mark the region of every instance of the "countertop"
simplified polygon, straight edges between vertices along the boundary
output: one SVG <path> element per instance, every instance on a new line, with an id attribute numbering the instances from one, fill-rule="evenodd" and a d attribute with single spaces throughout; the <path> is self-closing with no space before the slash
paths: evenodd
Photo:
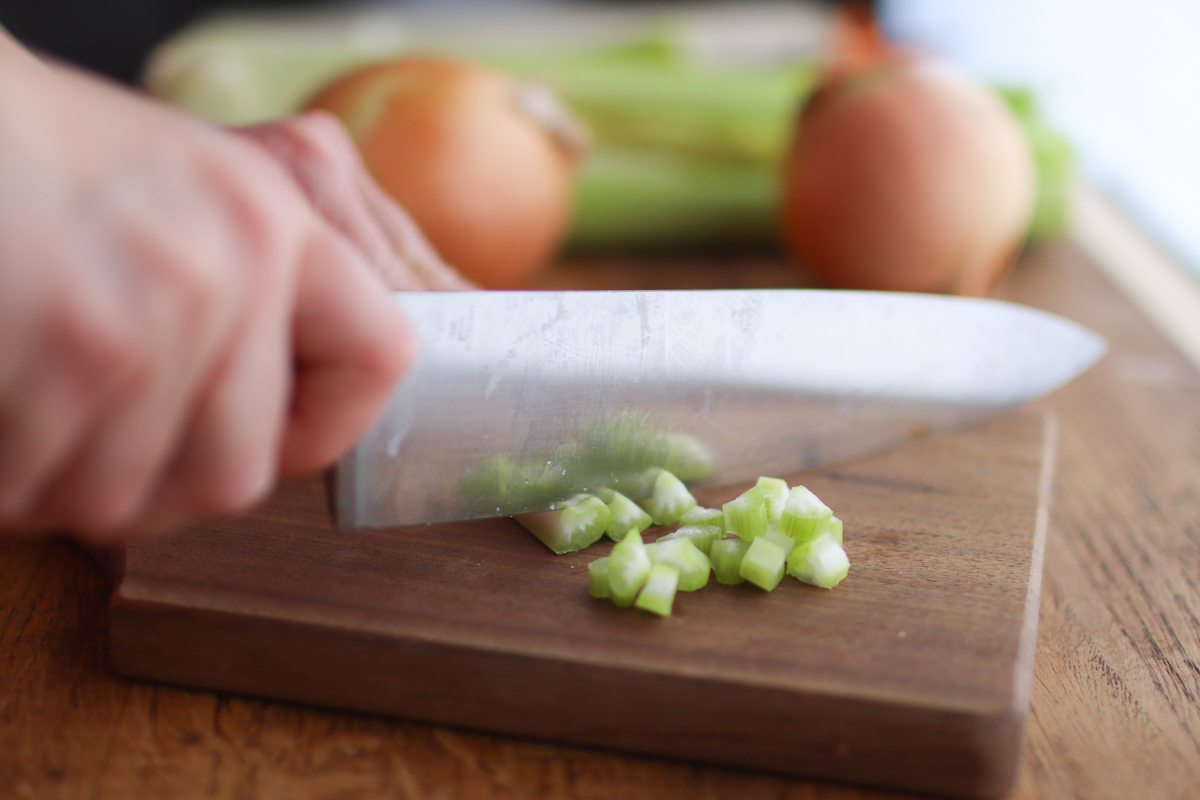
<path id="1" fill-rule="evenodd" d="M 1067 242 L 1028 251 L 1001 289 L 1000 296 L 1065 314 L 1108 336 L 1112 351 L 1097 367 L 1039 404 L 1058 415 L 1061 436 L 1047 545 L 1033 692 L 1020 780 L 1012 798 L 1182 798 L 1200 794 L 1200 372 L 1103 273 L 1078 244 Z M 105 617 L 107 582 L 87 554 L 60 538 L 0 538 L 0 797 L 75 798 L 634 798 L 885 798 L 905 795 L 490 735 L 423 724 L 136 682 L 117 677 L 106 666 Z M 745 255 L 712 258 L 572 258 L 543 279 L 547 287 L 660 288 L 797 285 L 799 279 L 777 256 Z"/>

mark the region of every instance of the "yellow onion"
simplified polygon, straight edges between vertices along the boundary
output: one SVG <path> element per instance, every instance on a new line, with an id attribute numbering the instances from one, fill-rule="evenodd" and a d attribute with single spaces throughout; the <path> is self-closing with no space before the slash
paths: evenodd
<path id="1" fill-rule="evenodd" d="M 930 56 L 891 50 L 865 58 L 860 47 L 853 58 L 832 66 L 802 111 L 786 164 L 781 227 L 789 251 L 821 282 L 832 287 L 983 295 L 993 288 L 1016 255 L 1031 216 L 1035 194 L 1035 168 L 1026 142 L 1011 112 L 993 92 Z"/>
<path id="2" fill-rule="evenodd" d="M 526 283 L 550 262 L 564 235 L 569 221 L 574 169 L 583 145 L 584 131 L 544 85 L 521 82 L 495 71 L 451 58 L 413 57 L 372 65 L 340 78 L 315 96 L 309 107 L 327 110 L 343 121 L 357 145 L 370 174 L 413 218 L 445 260 L 482 286 L 507 289 Z"/>

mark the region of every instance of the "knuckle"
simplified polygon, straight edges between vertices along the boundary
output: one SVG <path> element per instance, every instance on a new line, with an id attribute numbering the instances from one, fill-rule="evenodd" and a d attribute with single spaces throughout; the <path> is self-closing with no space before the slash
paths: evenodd
<path id="1" fill-rule="evenodd" d="M 135 334 L 129 321 L 120 321 L 116 313 L 106 313 L 80 303 L 64 302 L 59 305 L 49 319 L 48 344 L 59 365 L 72 372 L 81 395 L 93 397 L 104 392 L 109 386 L 126 379 L 135 372 L 148 369 L 146 348 Z"/>

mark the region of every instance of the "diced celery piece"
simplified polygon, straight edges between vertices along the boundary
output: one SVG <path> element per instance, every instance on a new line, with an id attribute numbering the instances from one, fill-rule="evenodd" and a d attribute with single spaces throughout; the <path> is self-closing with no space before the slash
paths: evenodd
<path id="1" fill-rule="evenodd" d="M 753 487 L 723 506 L 727 531 L 742 539 L 749 541 L 766 532 L 768 527 L 768 521 L 766 498 L 758 487 Z"/>
<path id="2" fill-rule="evenodd" d="M 549 511 L 518 515 L 513 518 L 529 530 L 552 551 L 558 554 L 578 551 L 592 544 L 600 538 L 609 525 L 610 515 L 608 508 L 600 498 L 589 494 L 578 494 L 558 504 L 559 508 Z"/>
<path id="3" fill-rule="evenodd" d="M 831 510 L 809 490 L 801 485 L 790 490 L 778 527 L 786 534 L 790 536 L 799 544 L 811 541 L 830 530 Z"/>
<path id="4" fill-rule="evenodd" d="M 691 540 L 699 550 L 707 556 L 710 551 L 713 542 L 724 537 L 724 530 L 716 526 L 700 525 L 684 525 L 675 531 L 659 538 L 656 542 L 661 542 L 685 538 Z"/>
<path id="5" fill-rule="evenodd" d="M 768 518 L 770 522 L 778 522 L 783 511 L 789 492 L 786 482 L 781 479 L 769 477 L 759 477 L 757 481 L 756 486 L 766 499 Z"/>
<path id="6" fill-rule="evenodd" d="M 650 515 L 633 501 L 622 494 L 611 489 L 601 489 L 596 492 L 606 504 L 610 513 L 610 521 L 605 533 L 615 541 L 620 541 L 630 529 L 635 529 L 640 532 L 645 530 L 653 523 Z"/>
<path id="7" fill-rule="evenodd" d="M 677 523 L 684 512 L 696 506 L 696 501 L 681 481 L 671 473 L 665 470 L 659 469 L 655 471 L 654 483 L 651 498 L 640 501 L 640 505 L 648 511 L 655 525 L 665 525 Z"/>
<path id="8" fill-rule="evenodd" d="M 697 480 L 705 478 L 713 471 L 713 457 L 704 445 L 694 437 L 687 434 L 668 434 L 664 468 L 682 480 Z"/>
<path id="9" fill-rule="evenodd" d="M 616 544 L 608 557 L 609 591 L 614 603 L 619 606 L 627 606 L 631 604 L 649 575 L 653 566 L 640 534 L 632 530 L 628 535 Z"/>
<path id="10" fill-rule="evenodd" d="M 785 553 L 779 545 L 764 536 L 759 536 L 751 542 L 740 564 L 739 573 L 745 579 L 767 591 L 773 590 L 783 577 L 786 561 Z"/>
<path id="11" fill-rule="evenodd" d="M 669 539 L 665 537 L 646 547 L 653 564 L 665 564 L 679 571 L 679 581 L 678 590 L 683 591 L 694 591 L 704 587 L 708 582 L 710 570 L 710 560 L 689 538 L 679 538 Z"/>
<path id="12" fill-rule="evenodd" d="M 718 540 L 713 542 L 710 554 L 710 560 L 713 567 L 715 577 L 719 583 L 729 585 L 741 583 L 744 579 L 739 572 L 743 558 L 750 546 L 750 542 L 735 538 Z"/>
<path id="13" fill-rule="evenodd" d="M 645 582 L 635 602 L 636 607 L 663 616 L 670 616 L 677 587 L 679 582 L 680 574 L 675 568 L 665 564 L 657 564 L 651 569 Z"/>
<path id="14" fill-rule="evenodd" d="M 718 526 L 723 534 L 725 530 L 725 518 L 722 510 L 702 507 L 697 505 L 683 514 L 680 519 L 681 525 Z"/>
<path id="15" fill-rule="evenodd" d="M 826 589 L 831 589 L 847 576 L 849 568 L 848 558 L 832 532 L 827 532 L 814 540 L 797 546 L 787 559 L 788 573 L 807 583 Z"/>
<path id="16" fill-rule="evenodd" d="M 790 554 L 796 545 L 795 541 L 777 528 L 773 526 L 760 538 L 768 539 L 779 546 L 783 551 L 785 557 Z"/>
<path id="17" fill-rule="evenodd" d="M 843 545 L 843 522 L 835 516 L 831 516 L 830 523 L 831 528 L 830 532 L 834 535 L 839 545 Z"/>
<path id="18" fill-rule="evenodd" d="M 592 597 L 599 598 L 606 598 L 610 597 L 609 578 L 609 557 L 603 557 L 593 561 L 588 565 L 589 579 L 589 592 Z"/>

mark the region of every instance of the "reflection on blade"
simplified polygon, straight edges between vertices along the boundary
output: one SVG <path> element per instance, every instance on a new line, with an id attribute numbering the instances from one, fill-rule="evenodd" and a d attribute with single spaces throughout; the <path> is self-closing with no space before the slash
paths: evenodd
<path id="1" fill-rule="evenodd" d="M 857 456 L 965 425 L 1047 392 L 1074 377 L 1103 354 L 1103 340 L 1077 325 L 1033 309 L 992 301 L 917 295 L 799 290 L 762 291 L 397 294 L 397 299 L 422 336 L 419 358 L 372 429 L 338 468 L 338 520 L 343 527 L 396 525 L 487 517 L 543 510 L 575 492 L 610 487 L 635 498 L 648 494 L 647 470 L 663 466 L 696 486 L 791 472 Z"/>

